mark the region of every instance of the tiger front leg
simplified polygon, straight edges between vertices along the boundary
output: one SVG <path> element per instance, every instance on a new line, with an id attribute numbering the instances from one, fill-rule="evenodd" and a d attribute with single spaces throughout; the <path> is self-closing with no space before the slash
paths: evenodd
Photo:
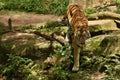
<path id="1" fill-rule="evenodd" d="M 79 60 L 80 54 L 79 56 L 80 51 L 80 48 L 78 47 L 75 39 L 73 39 L 73 43 L 74 53 L 74 64 L 72 70 L 74 72 L 78 71 L 79 69 Z"/>
<path id="2" fill-rule="evenodd" d="M 65 38 L 65 43 L 69 43 L 69 37 L 67 32 Z"/>
<path id="3" fill-rule="evenodd" d="M 71 45 L 73 36 L 73 32 L 70 26 L 66 34 L 65 41 L 66 43 L 70 43 Z"/>

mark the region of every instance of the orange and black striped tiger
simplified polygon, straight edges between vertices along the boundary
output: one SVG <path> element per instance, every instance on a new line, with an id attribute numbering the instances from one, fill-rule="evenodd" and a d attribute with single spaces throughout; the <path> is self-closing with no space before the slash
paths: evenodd
<path id="1" fill-rule="evenodd" d="M 85 43 L 86 39 L 90 37 L 90 34 L 88 24 L 88 20 L 82 8 L 76 4 L 72 4 L 74 5 L 70 5 L 67 10 L 66 15 L 64 18 L 65 19 L 67 19 L 69 23 L 70 27 L 69 26 L 69 31 L 68 31 L 66 40 L 68 41 L 71 36 L 72 38 L 72 43 L 74 50 L 74 64 L 72 70 L 73 71 L 78 71 L 79 69 L 79 55 L 80 51 L 84 49 L 85 45 Z"/>

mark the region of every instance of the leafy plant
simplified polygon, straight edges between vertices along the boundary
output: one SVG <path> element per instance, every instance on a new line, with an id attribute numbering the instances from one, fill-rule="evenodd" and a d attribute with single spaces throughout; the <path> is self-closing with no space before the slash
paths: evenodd
<path id="1" fill-rule="evenodd" d="M 60 48 L 58 48 L 58 53 L 63 56 L 67 55 L 71 55 L 71 46 L 68 44 Z"/>
<path id="2" fill-rule="evenodd" d="M 49 3 L 49 8 L 51 12 L 59 15 L 65 13 L 66 9 L 67 5 L 68 7 L 69 0 L 51 0 L 49 1 L 50 5 Z"/>
<path id="3" fill-rule="evenodd" d="M 40 26 L 39 28 L 32 25 L 25 25 L 27 26 L 22 26 L 18 29 L 20 29 L 20 31 L 24 32 L 26 30 L 39 30 Z"/>
<path id="4" fill-rule="evenodd" d="M 7 60 L 7 64 L 3 65 L 2 69 L 2 73 L 5 80 L 22 79 L 21 80 L 25 79 L 23 80 L 30 80 L 31 76 L 35 78 L 32 80 L 36 80 L 38 77 L 37 78 L 38 70 L 37 72 L 38 66 L 30 59 L 26 58 L 22 58 L 22 57 L 10 54 L 8 55 L 9 59 Z"/>
<path id="5" fill-rule="evenodd" d="M 59 50 L 57 50 L 59 54 L 57 54 L 61 56 L 62 57 L 66 57 L 64 56 L 70 57 L 65 61 L 63 61 L 57 65 L 53 67 L 52 66 L 52 70 L 54 73 L 55 80 L 69 80 L 70 74 L 69 68 L 70 68 L 72 63 L 73 63 L 72 59 L 73 59 L 71 56 L 71 49 L 69 44 L 66 45 L 59 48 L 57 49 Z"/>
<path id="6" fill-rule="evenodd" d="M 119 13 L 120 13 L 120 0 L 116 0 L 116 4 L 117 8 L 116 12 Z"/>
<path id="7" fill-rule="evenodd" d="M 5 4 L 2 2 L 0 2 L 0 10 L 3 9 Z"/>
<path id="8" fill-rule="evenodd" d="M 85 9 L 85 11 L 88 15 L 94 13 L 95 13 L 95 9 L 93 7 L 89 7 Z"/>
<path id="9" fill-rule="evenodd" d="M 50 13 L 59 14 L 57 15 L 63 14 L 66 10 L 66 8 L 69 2 L 68 1 L 70 0 L 45 0 L 47 1 L 41 0 L 4 0 L 3 3 L 5 4 L 4 8 L 10 10 L 20 10 L 29 12 L 44 13 Z"/>
<path id="10" fill-rule="evenodd" d="M 46 9 L 44 5 L 43 0 L 6 0 L 4 1 L 5 5 L 5 9 L 12 10 L 21 10 L 29 12 L 33 11 L 43 13 L 47 10 Z"/>
<path id="11" fill-rule="evenodd" d="M 51 69 L 54 71 L 55 80 L 68 80 L 68 78 L 70 75 L 68 72 L 63 70 L 62 67 L 55 67 Z"/>

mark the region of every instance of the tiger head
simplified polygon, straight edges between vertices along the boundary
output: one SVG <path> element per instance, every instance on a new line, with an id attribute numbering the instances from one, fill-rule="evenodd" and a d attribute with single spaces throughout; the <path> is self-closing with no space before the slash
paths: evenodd
<path id="1" fill-rule="evenodd" d="M 84 24 L 83 25 L 80 21 L 79 24 L 75 25 L 74 32 L 74 36 L 76 40 L 77 46 L 79 46 L 80 47 L 85 45 L 85 43 L 86 39 L 90 37 L 90 33 L 88 27 L 87 28 Z"/>

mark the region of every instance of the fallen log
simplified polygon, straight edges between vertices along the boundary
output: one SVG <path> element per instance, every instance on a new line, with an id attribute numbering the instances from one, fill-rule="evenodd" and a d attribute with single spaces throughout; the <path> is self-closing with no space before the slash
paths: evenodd
<path id="1" fill-rule="evenodd" d="M 105 12 L 100 12 L 92 14 L 91 13 L 88 17 L 88 20 L 92 20 L 103 19 L 111 19 L 120 20 L 120 14 L 119 14 L 112 12 L 107 11 Z"/>
<path id="2" fill-rule="evenodd" d="M 116 24 L 119 29 L 120 27 L 120 21 L 116 20 L 113 21 L 116 23 Z"/>
<path id="3" fill-rule="evenodd" d="M 46 34 L 36 30 L 27 30 L 24 32 L 33 33 L 46 39 L 47 40 L 52 41 L 56 41 L 62 45 L 63 47 L 65 44 L 65 40 L 59 39 L 55 36 L 54 35 L 55 33 L 50 34 Z M 57 33 L 56 32 L 56 34 L 57 34 Z"/>

